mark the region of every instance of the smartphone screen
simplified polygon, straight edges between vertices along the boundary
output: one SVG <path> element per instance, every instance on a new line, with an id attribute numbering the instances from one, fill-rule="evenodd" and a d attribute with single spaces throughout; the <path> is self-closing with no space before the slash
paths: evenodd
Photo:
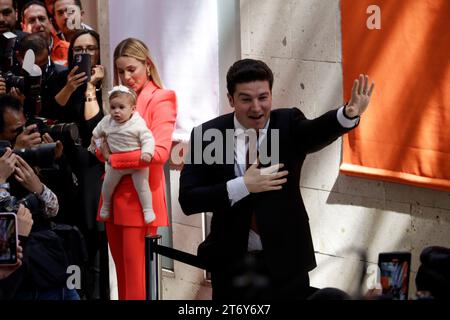
<path id="1" fill-rule="evenodd" d="M 87 53 L 82 53 L 78 54 L 74 54 L 74 65 L 78 66 L 78 71 L 77 69 L 76 74 L 78 74 L 82 72 L 85 72 L 86 76 L 88 77 L 85 83 L 89 82 L 91 78 L 91 55 Z"/>
<path id="2" fill-rule="evenodd" d="M 16 215 L 12 213 L 0 213 L 0 265 L 15 265 L 17 262 L 17 230 Z"/>
<path id="3" fill-rule="evenodd" d="M 408 252 L 387 252 L 379 254 L 378 264 L 381 272 L 380 279 L 382 287 L 382 291 L 383 295 L 391 296 L 395 300 L 408 300 L 409 281 L 411 258 L 411 254 Z"/>

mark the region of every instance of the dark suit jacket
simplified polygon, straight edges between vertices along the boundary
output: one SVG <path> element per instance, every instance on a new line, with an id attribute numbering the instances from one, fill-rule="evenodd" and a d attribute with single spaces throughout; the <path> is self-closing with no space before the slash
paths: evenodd
<path id="1" fill-rule="evenodd" d="M 257 224 L 264 250 L 264 256 L 270 271 L 274 277 L 292 276 L 300 272 L 306 272 L 315 268 L 316 264 L 307 213 L 300 192 L 300 177 L 302 165 L 307 154 L 319 150 L 328 145 L 349 130 L 342 127 L 337 120 L 337 110 L 330 111 L 313 120 L 306 119 L 302 112 L 295 108 L 275 110 L 271 112 L 268 134 L 268 154 L 271 155 L 271 130 L 279 129 L 279 162 L 284 164 L 289 173 L 287 182 L 280 191 L 251 194 L 238 202 L 231 207 L 226 186 L 227 181 L 235 178 L 234 164 L 225 164 L 215 163 L 210 165 L 194 163 L 194 152 L 190 152 L 186 160 L 191 162 L 186 163 L 181 173 L 180 182 L 179 202 L 186 215 L 203 212 L 212 212 L 211 231 L 206 240 L 199 246 L 198 255 L 207 264 L 209 269 L 213 271 L 237 261 L 247 252 L 248 235 L 251 221 L 251 213 L 255 212 Z M 201 136 L 208 129 L 214 128 L 223 133 L 228 129 L 234 129 L 233 113 L 212 120 L 194 129 L 191 136 L 190 151 L 197 149 L 203 150 L 211 142 L 195 140 L 194 136 Z M 233 158 L 233 141 L 228 141 L 228 150 L 216 150 Z M 200 149 L 198 143 L 202 144 Z"/>

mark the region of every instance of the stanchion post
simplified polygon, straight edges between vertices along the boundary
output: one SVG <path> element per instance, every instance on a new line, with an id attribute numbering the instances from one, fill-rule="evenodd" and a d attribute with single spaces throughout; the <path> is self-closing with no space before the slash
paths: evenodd
<path id="1" fill-rule="evenodd" d="M 162 300 L 162 262 L 161 255 L 157 253 L 154 254 L 156 254 L 155 265 L 155 272 L 157 273 L 156 292 L 156 296 L 155 300 Z M 156 244 L 161 247 L 162 241 L 162 236 L 158 236 L 160 237 L 156 239 Z"/>
<path id="2" fill-rule="evenodd" d="M 149 235 L 145 237 L 145 244 L 146 282 L 146 300 L 160 300 L 160 286 L 161 282 L 160 277 L 160 270 L 159 255 L 155 251 L 156 245 L 160 243 L 161 235 Z"/>

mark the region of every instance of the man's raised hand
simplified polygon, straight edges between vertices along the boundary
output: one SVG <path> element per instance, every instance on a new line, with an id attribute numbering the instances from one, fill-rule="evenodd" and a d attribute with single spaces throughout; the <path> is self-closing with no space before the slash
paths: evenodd
<path id="1" fill-rule="evenodd" d="M 368 75 L 363 75 L 361 74 L 358 79 L 355 79 L 354 84 L 352 89 L 352 93 L 351 98 L 348 104 L 345 108 L 345 115 L 348 117 L 353 118 L 360 115 L 365 112 L 369 104 L 374 88 L 374 83 L 372 82 L 369 88 L 369 79 Z"/>

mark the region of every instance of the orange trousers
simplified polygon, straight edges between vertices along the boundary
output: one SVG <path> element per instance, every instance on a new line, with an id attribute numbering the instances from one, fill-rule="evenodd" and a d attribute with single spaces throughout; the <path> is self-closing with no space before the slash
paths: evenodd
<path id="1" fill-rule="evenodd" d="M 113 259 L 115 263 L 117 278 L 119 300 L 146 300 L 145 275 L 145 236 L 148 234 L 156 234 L 158 227 L 130 227 L 117 225 L 107 222 L 106 227 L 108 240 Z"/>

